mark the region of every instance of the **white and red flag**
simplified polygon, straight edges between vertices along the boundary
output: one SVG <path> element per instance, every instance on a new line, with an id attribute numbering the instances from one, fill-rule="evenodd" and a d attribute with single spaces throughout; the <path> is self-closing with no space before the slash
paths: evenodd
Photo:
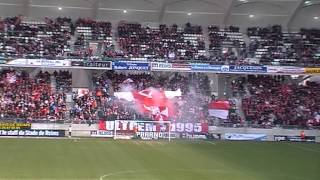
<path id="1" fill-rule="evenodd" d="M 135 102 L 138 111 L 143 114 L 151 114 L 155 120 L 162 121 L 168 120 L 168 118 L 172 117 L 175 113 L 175 111 L 173 103 L 171 99 L 174 97 L 179 97 L 181 96 L 181 92 L 180 90 L 176 91 L 168 91 L 158 90 L 153 88 L 149 88 L 141 91 L 125 92 L 118 92 L 114 94 L 117 98 Z"/>
<path id="2" fill-rule="evenodd" d="M 218 100 L 216 101 L 212 101 L 209 105 L 209 115 L 215 117 L 223 119 L 227 119 L 229 114 L 230 105 L 229 101 L 223 100 Z"/>

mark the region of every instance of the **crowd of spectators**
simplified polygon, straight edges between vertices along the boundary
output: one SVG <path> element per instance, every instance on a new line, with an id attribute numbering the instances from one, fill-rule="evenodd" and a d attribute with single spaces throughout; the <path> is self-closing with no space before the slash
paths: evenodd
<path id="1" fill-rule="evenodd" d="M 59 71 L 54 71 L 54 73 L 53 73 L 56 83 L 56 90 L 66 92 L 70 92 L 72 89 L 72 73 L 68 71 L 61 70 Z"/>
<path id="2" fill-rule="evenodd" d="M 320 106 L 319 102 L 320 98 L 319 94 L 320 92 L 320 84 L 307 81 L 304 85 L 289 84 L 285 83 L 283 75 L 278 77 L 266 76 L 255 76 L 251 75 L 247 80 L 240 83 L 242 87 L 246 86 L 249 92 L 243 99 L 242 104 L 243 110 L 247 121 L 253 124 L 269 126 L 281 125 L 320 126 Z"/>
<path id="3" fill-rule="evenodd" d="M 205 46 L 202 29 L 200 26 L 196 26 L 189 23 L 185 25 L 184 29 L 180 28 L 175 24 L 171 26 L 169 26 L 162 24 L 157 28 L 145 27 L 140 24 L 124 23 L 119 23 L 118 29 L 119 43 L 122 52 L 125 57 L 132 58 L 160 59 L 183 60 L 201 59 L 205 54 L 201 51 L 205 51 Z"/>
<path id="4" fill-rule="evenodd" d="M 102 75 L 93 77 L 93 80 L 95 87 L 94 91 L 89 91 L 84 94 L 79 94 L 75 93 L 73 98 L 75 105 L 72 111 L 73 118 L 77 121 L 96 120 L 100 118 L 103 118 L 107 120 L 124 119 L 151 119 L 153 118 L 151 114 L 142 114 L 138 112 L 135 104 L 122 99 L 119 99 L 114 96 L 114 92 L 125 92 L 140 91 L 150 87 L 167 91 L 175 91 L 180 89 L 182 93 L 182 96 L 174 99 L 174 104 L 176 108 L 176 112 L 172 120 L 180 120 L 192 122 L 193 121 L 206 120 L 207 114 L 207 106 L 211 99 L 210 94 L 207 90 L 209 89 L 209 81 L 207 76 L 202 74 L 192 74 L 183 76 L 177 73 L 169 77 L 167 76 L 156 76 L 149 74 L 141 73 L 143 74 L 121 74 L 114 72 L 108 72 Z"/>
<path id="5" fill-rule="evenodd" d="M 89 41 L 95 42 L 99 41 L 105 43 L 107 47 L 112 41 L 111 36 L 112 38 L 112 25 L 110 22 L 98 21 L 97 21 L 90 19 L 79 18 L 75 23 L 76 30 L 77 34 L 77 39 L 75 43 L 75 46 L 82 47 L 84 47 L 88 45 L 85 43 L 91 42 Z M 91 55 L 93 54 L 88 54 Z"/>
<path id="6" fill-rule="evenodd" d="M 239 32 L 239 28 L 234 26 L 227 27 L 223 29 L 221 29 L 217 26 L 209 26 L 208 29 L 209 35 L 208 33 L 209 43 L 210 61 L 212 62 L 226 64 L 233 64 L 240 63 L 243 58 L 245 58 L 245 55 L 246 45 L 243 38 L 242 34 Z"/>
<path id="7" fill-rule="evenodd" d="M 249 57 L 259 59 L 259 63 L 263 64 L 282 65 L 300 65 L 307 66 L 317 64 L 319 64 L 320 56 L 320 47 L 319 49 L 320 41 L 320 29 L 301 29 L 301 31 L 296 33 L 284 33 L 279 25 L 267 27 L 260 27 L 248 28 L 247 34 L 250 38 L 250 41 L 248 53 L 247 53 Z"/>
<path id="8" fill-rule="evenodd" d="M 135 102 L 130 102 L 123 99 L 116 98 L 115 92 L 126 92 L 141 91 L 151 87 L 161 90 L 172 91 L 181 90 L 183 96 L 172 99 L 175 109 L 175 113 L 169 118 L 174 121 L 185 121 L 189 122 L 209 120 L 208 111 L 208 104 L 216 97 L 212 97 L 209 90 L 209 80 L 206 74 L 194 73 L 183 74 L 179 73 L 170 73 L 165 76 L 158 74 L 140 73 L 132 74 L 109 71 L 101 75 L 93 75 L 93 82 L 94 88 L 91 90 L 87 89 L 80 92 L 74 92 L 73 97 L 73 103 L 68 106 L 66 101 L 67 97 L 65 88 L 71 86 L 67 80 L 71 80 L 71 74 L 66 71 L 56 71 L 52 74 L 41 71 L 31 78 L 28 73 L 12 70 L 2 70 L 0 74 L 0 119 L 22 119 L 30 121 L 51 120 L 53 121 L 70 119 L 76 123 L 93 123 L 101 119 L 110 120 L 149 120 L 154 118 L 151 113 L 145 114 L 138 111 Z M 299 85 L 293 83 L 289 83 L 285 76 L 271 76 L 251 75 L 232 82 L 232 87 L 235 96 L 242 98 L 242 109 L 244 113 L 244 119 L 241 118 L 237 109 L 236 101 L 230 101 L 232 106 L 228 119 L 224 123 L 243 124 L 245 119 L 249 124 L 268 127 L 279 125 L 320 126 L 320 84 L 307 81 Z M 57 90 L 53 90 L 51 81 L 53 77 L 57 83 Z"/>
<path id="9" fill-rule="evenodd" d="M 320 29 L 301 29 L 300 32 L 290 33 L 283 32 L 281 26 L 277 25 L 266 27 L 251 27 L 247 29 L 247 34 L 249 38 L 249 42 L 245 41 L 239 27 L 231 26 L 223 28 L 216 26 L 208 26 L 208 36 L 205 35 L 201 26 L 195 25 L 188 23 L 181 27 L 175 24 L 169 26 L 162 24 L 157 27 L 151 27 L 137 23 L 119 22 L 116 33 L 117 38 L 113 37 L 111 22 L 97 21 L 90 19 L 80 18 L 74 22 L 71 18 L 59 17 L 55 19 L 46 18 L 42 21 L 25 21 L 22 16 L 18 16 L 0 19 L 0 56 L 7 57 L 27 57 L 31 58 L 40 57 L 44 57 L 48 59 L 57 58 L 66 58 L 96 60 L 101 60 L 105 58 L 125 58 L 135 60 L 162 60 L 179 62 L 180 61 L 207 62 L 219 64 L 262 64 L 285 65 L 302 65 L 306 66 L 314 64 L 319 64 L 320 58 Z M 208 49 L 205 46 L 205 40 L 207 36 L 209 42 Z M 115 46 L 112 42 L 117 42 L 119 46 Z"/>
<path id="10" fill-rule="evenodd" d="M 46 72 L 40 72 L 34 77 L 30 77 L 28 73 L 24 72 L 20 72 L 11 70 L 4 70 L 0 72 L 0 119 L 19 119 L 31 121 L 40 120 L 50 120 L 54 121 L 59 120 L 64 120 L 66 117 L 67 108 L 66 105 L 66 95 L 63 93 L 56 93 L 52 91 L 52 87 L 50 85 L 50 74 Z"/>
<path id="11" fill-rule="evenodd" d="M 10 18 L 0 19 L 0 55 L 8 57 L 45 57 L 49 59 L 63 56 L 66 52 L 70 51 L 70 44 L 68 43 L 71 37 L 71 32 L 69 24 L 70 19 L 64 18 L 58 18 L 54 20 L 47 18 L 42 22 L 33 22 L 23 21 L 22 16 L 17 16 Z"/>

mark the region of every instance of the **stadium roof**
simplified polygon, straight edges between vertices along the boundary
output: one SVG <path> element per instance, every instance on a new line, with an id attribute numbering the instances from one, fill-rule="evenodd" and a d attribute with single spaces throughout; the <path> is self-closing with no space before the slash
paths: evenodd
<path id="1" fill-rule="evenodd" d="M 175 23 L 182 24 L 189 22 L 202 25 L 236 25 L 241 27 L 256 26 L 266 26 L 276 24 L 282 25 L 286 30 L 288 28 L 297 29 L 301 27 L 316 28 L 320 28 L 320 0 L 0 0 L 0 16 L 5 17 L 21 14 L 33 20 L 42 19 L 45 17 L 52 17 L 65 16 L 75 18 L 84 17 L 88 17 L 101 20 L 106 20 L 114 22 L 122 20 L 137 22 L 162 23 L 171 24 Z"/>

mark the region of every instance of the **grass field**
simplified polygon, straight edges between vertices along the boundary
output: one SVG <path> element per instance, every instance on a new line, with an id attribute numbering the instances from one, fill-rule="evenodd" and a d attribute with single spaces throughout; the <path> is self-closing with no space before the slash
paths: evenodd
<path id="1" fill-rule="evenodd" d="M 24 180 L 28 179 L 33 180 L 60 180 L 83 179 L 92 180 L 320 180 L 320 145 L 316 144 L 256 142 L 218 142 L 196 141 L 175 141 L 171 142 L 163 141 L 115 141 L 108 139 L 83 139 L 79 140 L 63 139 L 1 139 L 0 140 L 0 180 Z"/>

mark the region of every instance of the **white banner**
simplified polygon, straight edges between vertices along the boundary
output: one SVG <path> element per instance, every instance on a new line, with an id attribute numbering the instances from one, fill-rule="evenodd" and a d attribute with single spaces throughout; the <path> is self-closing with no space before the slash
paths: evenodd
<path id="1" fill-rule="evenodd" d="M 39 59 L 27 59 L 27 65 L 37 66 L 54 67 L 62 67 L 71 66 L 71 65 L 70 61 L 64 60 L 55 60 Z"/>
<path id="2" fill-rule="evenodd" d="M 269 73 L 290 74 L 303 74 L 304 72 L 304 68 L 291 66 L 267 66 L 267 72 Z"/>
<path id="3" fill-rule="evenodd" d="M 264 134 L 248 134 L 232 133 L 225 133 L 225 139 L 228 140 L 244 140 L 261 141 L 265 141 L 267 140 L 267 136 Z"/>

